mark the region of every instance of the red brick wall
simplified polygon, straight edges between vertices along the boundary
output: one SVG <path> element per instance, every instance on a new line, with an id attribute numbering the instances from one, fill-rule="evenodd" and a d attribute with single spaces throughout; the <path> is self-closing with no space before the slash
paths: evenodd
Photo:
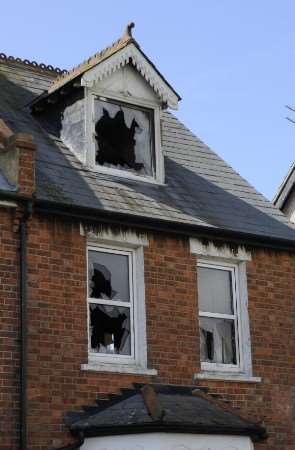
<path id="1" fill-rule="evenodd" d="M 197 322 L 197 302 L 195 258 L 189 251 L 188 241 L 175 237 L 165 238 L 161 235 L 150 236 L 150 245 L 145 250 L 145 272 L 148 348 L 149 367 L 158 369 L 158 377 L 148 377 L 123 374 L 109 374 L 80 371 L 80 365 L 87 362 L 86 291 L 86 241 L 80 234 L 79 224 L 34 217 L 29 234 L 29 391 L 29 448 L 33 450 L 43 450 L 57 447 L 71 440 L 63 423 L 63 413 L 68 410 L 77 409 L 82 405 L 94 404 L 97 396 L 116 392 L 136 381 L 154 381 L 166 383 L 192 384 L 193 374 L 199 370 L 199 346 Z M 267 443 L 256 445 L 254 449 L 283 450 L 295 442 L 294 433 L 294 361 L 295 336 L 294 327 L 295 257 L 286 253 L 274 253 L 261 251 L 255 253 L 253 260 L 248 266 L 249 306 L 251 328 L 254 375 L 264 378 L 261 384 L 206 381 L 199 382 L 228 399 L 245 414 L 259 420 L 264 419 L 271 433 Z M 10 403 L 16 404 L 15 386 L 11 385 Z M 12 292 L 16 295 L 13 276 L 10 280 Z M 6 440 L 10 430 L 4 427 Z M 11 255 L 10 263 L 16 262 Z"/>
<path id="2" fill-rule="evenodd" d="M 241 412 L 248 414 L 250 418 L 264 421 L 269 431 L 269 438 L 265 444 L 255 445 L 255 449 L 294 450 L 295 438 L 295 281 L 295 266 L 294 261 L 295 255 L 279 252 L 264 251 L 260 250 L 255 252 L 253 259 L 247 267 L 250 327 L 252 346 L 253 371 L 255 376 L 262 376 L 262 383 L 240 383 L 220 382 L 200 383 L 209 386 L 211 392 L 219 393 L 231 401 L 234 406 L 241 408 Z"/>
<path id="3" fill-rule="evenodd" d="M 18 234 L 13 232 L 13 228 L 15 221 L 15 209 L 0 207 L 1 218 L 0 223 L 0 446 L 1 450 L 7 450 L 16 449 L 17 445 L 19 420 L 19 318 L 18 280 Z"/>

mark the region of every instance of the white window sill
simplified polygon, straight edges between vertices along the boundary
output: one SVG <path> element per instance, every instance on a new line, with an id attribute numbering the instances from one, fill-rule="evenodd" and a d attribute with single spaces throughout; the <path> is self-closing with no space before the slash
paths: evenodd
<path id="1" fill-rule="evenodd" d="M 233 373 L 223 372 L 225 373 L 220 372 L 216 373 L 208 372 L 203 372 L 194 374 L 194 380 L 217 380 L 221 381 L 238 382 L 256 383 L 260 383 L 262 381 L 261 377 L 255 377 L 240 373 Z"/>
<path id="2" fill-rule="evenodd" d="M 151 176 L 147 176 L 137 175 L 131 172 L 126 171 L 118 169 L 111 168 L 95 165 L 90 167 L 91 170 L 96 173 L 113 177 L 122 178 L 127 180 L 140 182 L 158 185 L 160 186 L 165 185 L 165 183 L 159 180 L 158 181 L 155 174 L 155 177 Z"/>
<path id="3" fill-rule="evenodd" d="M 109 363 L 90 362 L 87 364 L 81 364 L 81 370 L 84 371 L 106 372 L 121 373 L 125 373 L 139 375 L 145 375 L 154 376 L 158 373 L 156 369 L 149 369 L 134 365 L 121 364 Z"/>

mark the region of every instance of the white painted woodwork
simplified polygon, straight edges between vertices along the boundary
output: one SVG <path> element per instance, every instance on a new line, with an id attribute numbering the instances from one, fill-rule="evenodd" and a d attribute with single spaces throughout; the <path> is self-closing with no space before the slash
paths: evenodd
<path id="1" fill-rule="evenodd" d="M 132 257 L 132 285 L 133 295 L 134 351 L 133 357 L 127 357 L 116 355 L 93 354 L 89 352 L 87 364 L 81 364 L 81 370 L 143 374 L 156 375 L 158 371 L 147 368 L 147 351 L 146 328 L 145 290 L 144 275 L 144 257 L 143 246 L 148 246 L 148 240 L 146 235 L 140 235 L 129 231 L 125 233 L 114 233 L 110 230 L 106 231 L 98 230 L 94 228 L 84 228 L 80 226 L 80 233 L 86 236 L 88 244 L 87 252 L 89 248 L 98 250 L 107 248 L 111 251 L 129 251 Z"/>
<path id="2" fill-rule="evenodd" d="M 82 85 L 93 88 L 95 84 L 104 79 L 110 77 L 113 73 L 129 64 L 131 60 L 131 63 L 151 87 L 160 100 L 168 105 L 171 109 L 177 109 L 179 99 L 173 90 L 158 73 L 151 63 L 147 60 L 139 49 L 132 43 L 122 49 L 83 74 L 81 81 Z"/>
<path id="3" fill-rule="evenodd" d="M 252 372 L 251 339 L 250 332 L 248 308 L 247 270 L 246 263 L 251 260 L 251 254 L 241 246 L 233 251 L 228 245 L 216 246 L 212 241 L 206 245 L 198 239 L 190 238 L 190 249 L 192 253 L 197 255 L 197 265 L 209 263 L 221 267 L 231 266 L 235 269 L 237 303 L 239 347 L 239 365 L 235 367 L 225 364 L 205 363 L 201 362 L 201 372 L 194 375 L 194 379 L 221 379 L 231 381 L 238 381 L 261 382 L 261 377 L 253 377 Z"/>
<path id="4" fill-rule="evenodd" d="M 113 98 L 114 95 L 123 95 L 127 97 L 131 97 L 135 100 L 148 102 L 152 102 L 154 104 L 160 104 L 160 100 L 159 98 L 151 87 L 141 75 L 131 65 L 127 65 L 113 73 L 108 77 L 98 81 L 93 87 L 97 90 L 104 92 L 105 97 Z"/>
<path id="5" fill-rule="evenodd" d="M 83 450 L 253 450 L 254 448 L 250 438 L 243 436 L 217 435 L 170 433 L 147 433 L 145 434 L 138 434 L 87 438 L 83 446 Z"/>

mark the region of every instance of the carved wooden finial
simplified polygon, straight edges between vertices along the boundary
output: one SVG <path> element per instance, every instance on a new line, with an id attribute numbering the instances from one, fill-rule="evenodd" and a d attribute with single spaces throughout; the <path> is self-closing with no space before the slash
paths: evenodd
<path id="1" fill-rule="evenodd" d="M 135 23 L 133 22 L 129 22 L 127 26 L 124 33 L 123 38 L 124 39 L 128 39 L 132 38 L 132 30 L 135 26 Z"/>

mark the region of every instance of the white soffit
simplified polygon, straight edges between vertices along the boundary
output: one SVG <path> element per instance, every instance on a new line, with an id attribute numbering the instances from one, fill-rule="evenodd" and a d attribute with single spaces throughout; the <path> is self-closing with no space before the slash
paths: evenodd
<path id="1" fill-rule="evenodd" d="M 113 73 L 131 62 L 136 69 L 151 87 L 163 103 L 167 103 L 168 107 L 176 110 L 178 106 L 178 97 L 175 93 L 159 74 L 148 60 L 144 56 L 133 43 L 131 43 L 83 74 L 81 81 L 81 85 L 93 88 L 96 83 L 111 75 Z"/>

